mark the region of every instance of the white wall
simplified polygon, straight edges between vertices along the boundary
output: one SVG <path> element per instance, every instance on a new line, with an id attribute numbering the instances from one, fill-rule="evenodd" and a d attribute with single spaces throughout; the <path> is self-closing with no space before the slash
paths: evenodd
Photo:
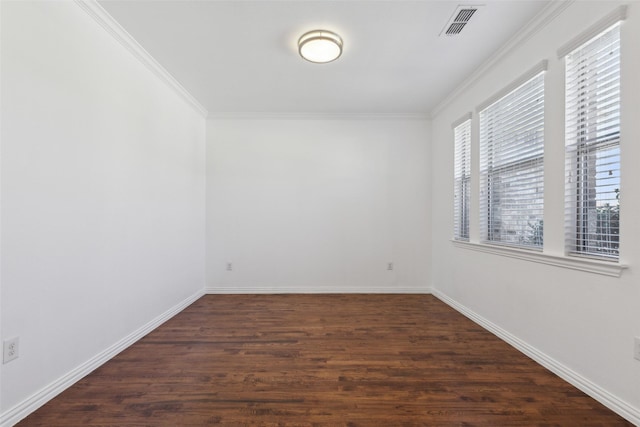
<path id="1" fill-rule="evenodd" d="M 2 339 L 20 336 L 20 358 L 2 367 L 2 413 L 10 409 L 171 308 L 201 292 L 204 286 L 204 162 L 205 120 L 178 95 L 135 58 L 74 2 L 2 2 L 1 88 L 2 92 L 1 168 L 2 222 Z"/>
<path id="2" fill-rule="evenodd" d="M 454 247 L 450 241 L 452 234 L 453 138 L 451 124 L 543 59 L 549 59 L 549 68 L 546 74 L 545 185 L 545 253 L 563 255 L 564 127 L 563 119 L 564 65 L 557 57 L 556 50 L 613 10 L 620 3 L 612 1 L 576 2 L 544 28 L 508 54 L 445 107 L 432 121 L 432 173 L 442 184 L 433 186 L 433 201 L 432 218 L 433 288 L 531 346 L 575 373 L 590 387 L 617 402 L 631 414 L 640 418 L 640 361 L 633 359 L 633 336 L 640 336 L 640 277 L 637 270 L 640 257 L 640 227 L 636 219 L 640 206 L 640 170 L 636 164 L 640 156 L 640 78 L 640 51 L 637 46 L 640 35 L 640 3 L 632 2 L 622 29 L 622 106 L 623 112 L 622 167 L 621 260 L 630 266 L 619 279 Z M 472 236 L 478 236 L 477 115 L 474 111 L 474 179 Z"/>
<path id="3" fill-rule="evenodd" d="M 295 118 L 245 119 L 209 119 L 207 129 L 207 291 L 214 292 L 422 292 L 427 291 L 429 275 L 429 125 L 427 120 L 358 118 L 330 119 L 326 118 L 306 119 Z M 233 271 L 226 271 L 226 262 L 233 262 Z M 387 262 L 394 262 L 394 271 L 387 271 Z"/>

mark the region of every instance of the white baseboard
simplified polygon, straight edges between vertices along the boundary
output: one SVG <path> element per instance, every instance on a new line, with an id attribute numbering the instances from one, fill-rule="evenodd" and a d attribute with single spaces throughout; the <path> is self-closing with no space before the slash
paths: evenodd
<path id="1" fill-rule="evenodd" d="M 14 425 L 84 377 L 108 361 L 185 308 L 205 294 L 202 290 L 198 292 L 179 303 L 103 351 L 93 357 L 15 406 L 0 415 L 0 427 L 9 427 Z"/>
<path id="2" fill-rule="evenodd" d="M 634 424 L 640 426 L 640 409 L 635 407 L 621 399 L 534 347 L 490 321 L 436 289 L 432 289 L 432 294 L 445 303 L 514 347 L 566 381 Z"/>
<path id="3" fill-rule="evenodd" d="M 393 287 L 389 286 L 379 287 L 350 287 L 330 285 L 326 286 L 314 286 L 306 288 L 284 285 L 223 285 L 209 286 L 205 288 L 205 294 L 320 294 L 335 293 L 340 294 L 357 293 L 404 294 L 431 294 L 431 288 L 427 287 L 420 288 L 412 287 Z"/>

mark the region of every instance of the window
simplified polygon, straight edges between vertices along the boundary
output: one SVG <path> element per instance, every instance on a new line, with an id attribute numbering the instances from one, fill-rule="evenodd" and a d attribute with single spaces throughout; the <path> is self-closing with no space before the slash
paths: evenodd
<path id="1" fill-rule="evenodd" d="M 565 218 L 567 253 L 617 260 L 619 255 L 620 181 L 620 25 L 615 25 L 573 50 L 566 55 L 566 212 Z"/>
<path id="2" fill-rule="evenodd" d="M 454 126 L 454 222 L 454 239 L 461 240 L 469 240 L 469 214 L 470 192 L 470 147 L 471 119 L 465 116 L 463 123 Z"/>
<path id="3" fill-rule="evenodd" d="M 511 86 L 515 88 L 483 108 L 479 106 L 480 134 L 480 183 L 481 187 L 480 202 L 480 223 L 483 241 L 497 243 L 531 249 L 541 249 L 543 244 L 543 172 L 544 136 L 544 77 L 545 61 Z"/>

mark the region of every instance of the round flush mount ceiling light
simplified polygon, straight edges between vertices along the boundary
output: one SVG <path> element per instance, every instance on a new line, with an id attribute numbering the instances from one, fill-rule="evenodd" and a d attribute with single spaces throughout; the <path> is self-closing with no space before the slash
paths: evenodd
<path id="1" fill-rule="evenodd" d="M 314 30 L 306 33 L 301 36 L 298 41 L 298 51 L 302 58 L 314 63 L 326 63 L 336 60 L 342 53 L 343 42 L 340 36 L 332 32 L 324 30 Z"/>

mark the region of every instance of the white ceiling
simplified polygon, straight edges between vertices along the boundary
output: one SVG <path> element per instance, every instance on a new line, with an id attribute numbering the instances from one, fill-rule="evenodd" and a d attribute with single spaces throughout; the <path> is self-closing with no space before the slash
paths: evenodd
<path id="1" fill-rule="evenodd" d="M 405 0 L 380 1 L 350 0 L 233 0 L 229 1 L 177 0 L 152 1 L 146 0 L 104 0 L 99 3 L 170 73 L 211 113 L 423 114 L 427 114 L 468 76 L 547 5 L 549 1 L 511 0 L 485 0 L 481 2 Z M 312 64 L 299 57 L 296 44 L 298 37 L 306 31 L 320 28 L 337 32 L 344 39 L 344 53 L 337 61 L 327 64 Z M 459 4 L 483 4 L 462 33 L 455 37 L 438 36 Z"/>

